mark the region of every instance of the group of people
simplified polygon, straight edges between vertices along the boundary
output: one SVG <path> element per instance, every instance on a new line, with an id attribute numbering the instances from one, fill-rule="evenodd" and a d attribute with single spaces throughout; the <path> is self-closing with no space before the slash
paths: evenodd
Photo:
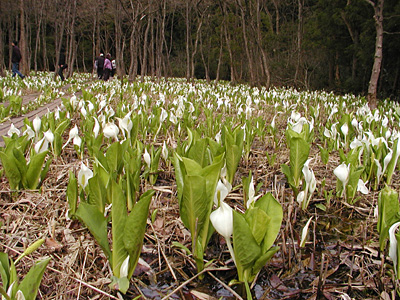
<path id="1" fill-rule="evenodd" d="M 114 76 L 116 68 L 116 63 L 114 59 L 111 59 L 111 56 L 109 52 L 104 58 L 104 53 L 100 53 L 100 54 L 95 60 L 95 67 L 97 71 L 97 75 L 99 79 L 106 81 L 110 79 L 109 78 Z M 12 55 L 11 59 L 12 65 L 12 77 L 19 76 L 23 79 L 25 77 L 19 70 L 19 65 L 22 58 L 21 52 L 17 45 L 17 41 L 12 41 Z M 64 81 L 63 71 L 69 67 L 66 63 L 65 53 L 64 49 L 61 49 L 58 64 L 58 74 L 61 80 Z"/>
<path id="2" fill-rule="evenodd" d="M 112 60 L 109 52 L 104 58 L 104 53 L 100 53 L 100 54 L 95 60 L 95 68 L 97 72 L 98 79 L 102 79 L 102 80 L 106 81 L 111 77 L 113 77 L 116 69 L 116 64 L 115 60 Z"/>

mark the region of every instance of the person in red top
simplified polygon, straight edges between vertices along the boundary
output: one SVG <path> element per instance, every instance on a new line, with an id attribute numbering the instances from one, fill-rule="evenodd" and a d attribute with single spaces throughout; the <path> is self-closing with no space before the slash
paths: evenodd
<path id="1" fill-rule="evenodd" d="M 22 58 L 22 56 L 20 50 L 17 45 L 17 41 L 13 41 L 12 44 L 13 49 L 12 50 L 12 55 L 11 59 L 12 65 L 12 77 L 14 77 L 18 74 L 22 79 L 25 77 L 19 70 L 19 64 Z"/>

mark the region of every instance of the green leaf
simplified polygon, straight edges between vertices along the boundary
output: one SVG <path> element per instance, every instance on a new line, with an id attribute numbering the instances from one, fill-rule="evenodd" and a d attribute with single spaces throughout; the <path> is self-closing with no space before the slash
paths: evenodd
<path id="1" fill-rule="evenodd" d="M 109 285 L 111 289 L 118 290 L 124 294 L 126 293 L 129 288 L 129 279 L 125 277 L 121 278 L 115 277 L 117 276 L 112 276 L 111 280 L 113 281 Z"/>
<path id="2" fill-rule="evenodd" d="M 208 215 L 208 204 L 206 201 L 206 181 L 203 177 L 199 176 L 192 176 L 186 175 L 184 178 L 184 184 L 183 197 L 181 202 L 180 213 L 182 220 L 184 224 L 190 231 L 192 235 L 193 242 L 199 232 L 204 224 L 207 220 Z"/>
<path id="3" fill-rule="evenodd" d="M 284 164 L 282 164 L 281 167 L 282 172 L 285 176 L 287 180 L 289 185 L 294 187 L 295 184 L 294 181 L 293 175 L 292 175 L 290 167 Z"/>
<path id="4" fill-rule="evenodd" d="M 245 269 L 251 268 L 254 262 L 260 257 L 261 253 L 261 249 L 257 243 L 253 235 L 249 226 L 244 217 L 237 212 L 233 210 L 233 244 L 236 261 Z"/>
<path id="5" fill-rule="evenodd" d="M 281 204 L 275 199 L 271 193 L 268 193 L 262 197 L 255 202 L 255 207 L 259 208 L 262 210 L 271 218 L 269 223 L 267 229 L 263 243 L 262 248 L 262 252 L 265 253 L 272 246 L 276 239 L 280 231 L 283 217 L 283 212 Z"/>
<path id="6" fill-rule="evenodd" d="M 397 138 L 394 143 L 393 148 L 392 158 L 387 167 L 387 178 L 386 183 L 389 184 L 391 183 L 394 170 L 395 170 L 397 164 L 398 158 L 400 154 L 400 147 L 399 142 L 400 138 Z"/>
<path id="7" fill-rule="evenodd" d="M 184 164 L 181 160 L 179 156 L 175 151 L 173 154 L 173 159 L 172 161 L 174 166 L 175 172 L 175 180 L 177 185 L 177 189 L 178 199 L 179 206 L 181 206 L 181 202 L 183 194 L 184 182 Z"/>
<path id="8" fill-rule="evenodd" d="M 182 156 L 182 160 L 184 164 L 187 175 L 193 176 L 198 175 L 200 175 L 203 169 L 203 167 L 198 163 L 194 160 L 189 158 L 183 157 Z"/>
<path id="9" fill-rule="evenodd" d="M 103 184 L 99 174 L 95 174 L 93 177 L 88 180 L 88 191 L 89 189 L 88 198 L 88 203 L 96 206 L 100 212 L 104 214 L 105 208 L 107 191 Z"/>
<path id="10" fill-rule="evenodd" d="M 88 204 L 84 202 L 81 202 L 78 207 L 76 211 L 76 216 L 85 224 L 100 246 L 109 260 L 112 258 L 111 253 L 110 247 L 108 242 L 107 225 L 107 220 L 104 216 L 98 209 L 96 206 Z"/>
<path id="11" fill-rule="evenodd" d="M 10 273 L 9 259 L 8 254 L 1 252 L 0 253 L 0 273 L 2 281 L 3 287 L 7 290 L 9 285 Z"/>
<path id="12" fill-rule="evenodd" d="M 53 143 L 54 155 L 56 156 L 60 156 L 62 149 L 63 144 L 62 143 L 62 135 L 57 132 L 55 133 L 54 134 L 54 139 Z"/>
<path id="13" fill-rule="evenodd" d="M 187 157 L 198 163 L 202 168 L 208 165 L 207 152 L 207 148 L 208 144 L 206 139 L 201 139 L 195 141 L 189 151 Z"/>
<path id="14" fill-rule="evenodd" d="M 37 188 L 39 181 L 40 176 L 44 161 L 48 152 L 49 151 L 45 151 L 43 152 L 30 157 L 32 158 L 31 159 L 27 169 L 26 177 L 27 179 L 27 187 L 25 187 L 29 189 L 33 189 Z"/>
<path id="15" fill-rule="evenodd" d="M 322 147 L 318 145 L 318 146 L 320 150 L 320 154 L 322 163 L 326 165 L 328 163 L 329 159 L 329 150 Z"/>
<path id="16" fill-rule="evenodd" d="M 257 207 L 252 207 L 254 208 L 247 209 L 245 214 L 245 218 L 250 227 L 252 234 L 254 237 L 258 245 L 261 245 L 261 243 L 264 239 L 266 233 L 271 219 L 265 212 Z"/>
<path id="17" fill-rule="evenodd" d="M 290 160 L 291 174 L 293 175 L 294 187 L 299 188 L 301 177 L 302 179 L 302 169 L 306 161 L 307 161 L 310 149 L 310 144 L 303 139 L 298 137 L 292 137 L 290 140 Z"/>
<path id="18" fill-rule="evenodd" d="M 383 251 L 385 247 L 387 239 L 389 235 L 388 230 L 394 223 L 398 221 L 399 217 L 398 217 L 400 212 L 399 205 L 399 196 L 397 192 L 393 189 L 387 186 L 379 193 L 378 202 L 378 213 L 379 213 L 377 225 L 377 230 L 379 234 L 379 242 L 381 251 Z"/>
<path id="19" fill-rule="evenodd" d="M 108 168 L 109 173 L 116 172 L 114 173 L 118 175 L 121 172 L 123 164 L 123 152 L 124 154 L 123 148 L 119 142 L 114 142 L 114 143 L 110 145 L 106 152 L 106 156 Z"/>
<path id="20" fill-rule="evenodd" d="M 127 218 L 124 230 L 124 245 L 130 257 L 129 262 L 129 267 L 128 278 L 131 277 L 135 269 L 141 252 L 143 241 L 144 235 L 146 231 L 146 226 L 150 203 L 153 196 L 155 192 L 154 190 L 149 190 L 142 195 L 140 199 L 135 205 L 133 209 Z"/>
<path id="21" fill-rule="evenodd" d="M 12 190 L 18 189 L 21 181 L 22 180 L 22 176 L 17 165 L 17 163 L 12 154 L 6 153 L 2 151 L 0 151 L 0 157 L 3 167 L 5 171 L 5 174 L 9 182 L 10 186 Z"/>
<path id="22" fill-rule="evenodd" d="M 125 249 L 124 240 L 125 226 L 128 215 L 127 214 L 126 199 L 122 190 L 120 186 L 112 179 L 111 185 L 112 205 L 112 265 L 113 275 L 119 278 L 120 276 L 120 268 L 123 262 L 128 255 L 128 251 Z"/>
<path id="23" fill-rule="evenodd" d="M 181 249 L 184 250 L 187 255 L 190 255 L 191 253 L 191 252 L 187 247 L 180 243 L 175 241 L 173 241 L 172 244 L 173 246 Z"/>
<path id="24" fill-rule="evenodd" d="M 35 300 L 36 298 L 37 292 L 40 285 L 41 280 L 46 267 L 50 260 L 50 258 L 47 258 L 43 260 L 34 265 L 29 271 L 18 287 L 19 288 L 17 289 L 22 291 L 25 297 L 25 300 Z"/>
<path id="25" fill-rule="evenodd" d="M 272 257 L 279 249 L 279 247 L 277 246 L 271 248 L 258 259 L 254 264 L 252 270 L 252 274 L 255 275 L 261 270 L 264 266 Z"/>

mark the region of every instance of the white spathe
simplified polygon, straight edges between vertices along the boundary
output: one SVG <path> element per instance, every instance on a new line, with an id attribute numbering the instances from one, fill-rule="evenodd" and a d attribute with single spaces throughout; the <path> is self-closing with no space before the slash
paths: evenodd
<path id="1" fill-rule="evenodd" d="M 226 185 L 220 180 L 219 180 L 217 185 L 214 197 L 214 202 L 216 206 L 219 206 L 219 203 L 222 203 L 223 201 L 229 193 L 230 191 Z"/>
<path id="2" fill-rule="evenodd" d="M 84 189 L 87 185 L 88 184 L 88 180 L 93 177 L 93 173 L 82 161 L 81 166 L 81 168 L 78 173 L 78 182 L 80 186 Z"/>
<path id="3" fill-rule="evenodd" d="M 118 140 L 118 136 L 119 130 L 117 126 L 113 123 L 110 122 L 106 124 L 103 129 L 103 133 L 106 138 L 115 138 L 113 139 Z"/>
<path id="4" fill-rule="evenodd" d="M 343 163 L 337 167 L 334 171 L 335 176 L 342 182 L 344 186 L 347 184 L 349 178 L 350 168 L 350 164 L 346 165 L 347 164 Z"/>
<path id="5" fill-rule="evenodd" d="M 392 260 L 394 265 L 394 268 L 396 276 L 397 278 L 397 262 L 398 264 L 397 249 L 398 245 L 395 232 L 398 228 L 400 226 L 400 222 L 397 222 L 392 225 L 389 230 L 389 239 L 390 243 L 389 250 L 389 256 Z"/>
<path id="6" fill-rule="evenodd" d="M 145 151 L 143 155 L 143 158 L 148 167 L 149 169 L 151 165 L 151 158 L 146 148 L 145 147 Z"/>

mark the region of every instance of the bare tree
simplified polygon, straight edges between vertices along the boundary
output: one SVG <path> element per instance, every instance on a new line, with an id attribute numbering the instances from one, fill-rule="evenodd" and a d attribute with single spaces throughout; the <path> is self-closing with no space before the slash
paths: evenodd
<path id="1" fill-rule="evenodd" d="M 376 108 L 377 104 L 377 89 L 380 73 L 383 55 L 383 32 L 384 34 L 383 27 L 383 16 L 384 0 L 376 0 L 375 2 L 371 0 L 364 0 L 368 3 L 373 7 L 374 11 L 374 15 L 376 34 L 375 49 L 374 62 L 369 83 L 368 92 L 368 101 L 371 108 Z"/>
<path id="2" fill-rule="evenodd" d="M 22 55 L 21 66 L 21 70 L 24 75 L 29 75 L 29 69 L 30 69 L 28 57 L 28 51 L 25 28 L 25 7 L 24 0 L 20 0 L 20 50 Z"/>

